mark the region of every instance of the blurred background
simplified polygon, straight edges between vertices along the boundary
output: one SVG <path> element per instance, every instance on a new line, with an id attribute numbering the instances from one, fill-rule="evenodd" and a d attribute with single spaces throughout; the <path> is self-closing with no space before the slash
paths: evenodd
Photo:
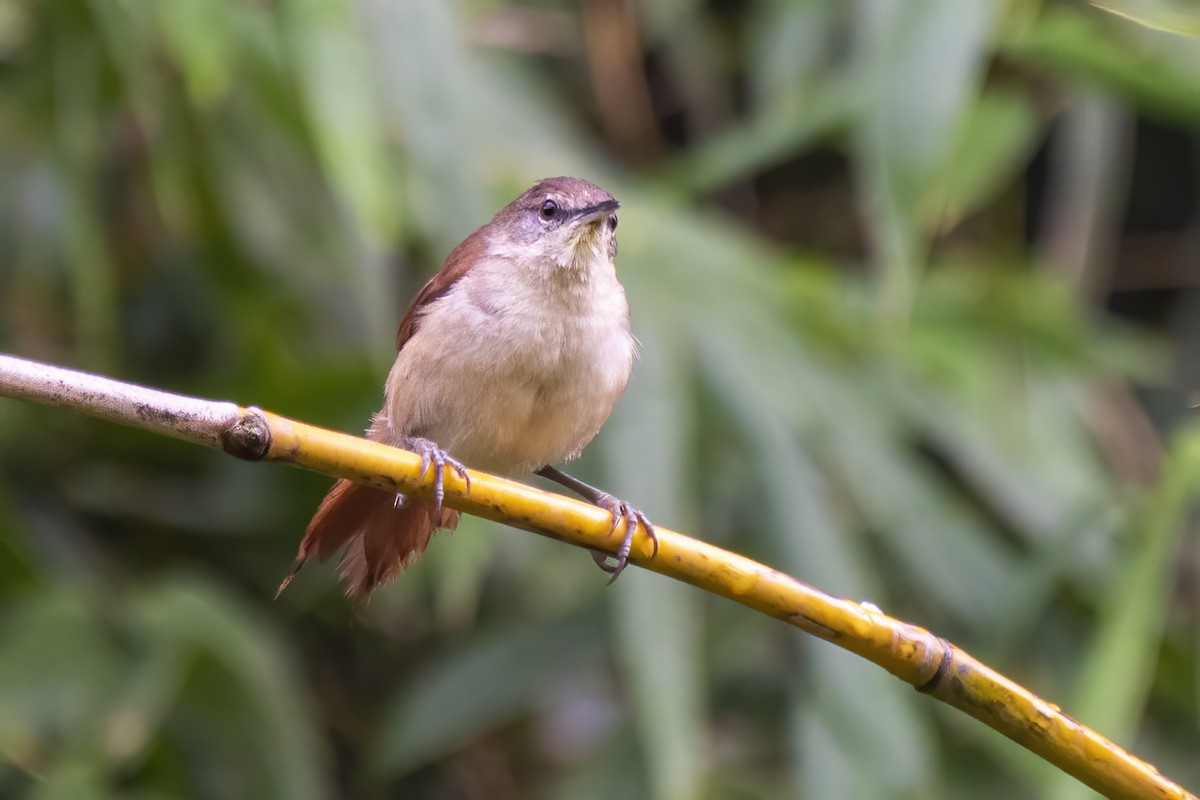
<path id="1" fill-rule="evenodd" d="M 0 0 L 0 350 L 180 392 L 250 404 L 340 430 L 360 432 L 379 403 L 399 316 L 451 247 L 537 178 L 565 173 L 594 179 L 622 200 L 619 266 L 644 352 L 626 397 L 575 471 L 640 506 L 657 522 L 766 562 L 834 594 L 866 600 L 948 638 L 1193 788 L 1200 787 L 1200 427 L 1200 171 L 1200 22 L 1187 1 L 723 0 L 228 0 Z M 15 798 L 932 798 L 1089 797 L 1089 793 L 1007 740 L 853 656 L 743 608 L 635 569 L 610 589 L 585 553 L 514 530 L 470 519 L 355 616 L 327 566 L 309 566 L 278 602 L 272 596 L 330 479 L 277 466 L 259 465 L 60 411 L 0 400 L 0 796 Z"/>

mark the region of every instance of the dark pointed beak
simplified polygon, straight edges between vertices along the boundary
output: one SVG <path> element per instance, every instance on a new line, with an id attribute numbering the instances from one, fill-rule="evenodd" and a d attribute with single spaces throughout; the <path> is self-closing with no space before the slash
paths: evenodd
<path id="1" fill-rule="evenodd" d="M 574 217 L 576 222 L 585 224 L 601 218 L 605 217 L 619 209 L 620 203 L 614 199 L 576 210 Z"/>

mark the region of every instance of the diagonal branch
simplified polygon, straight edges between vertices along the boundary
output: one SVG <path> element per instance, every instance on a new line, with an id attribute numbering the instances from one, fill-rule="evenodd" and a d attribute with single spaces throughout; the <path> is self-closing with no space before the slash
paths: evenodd
<path id="1" fill-rule="evenodd" d="M 1199 800 L 1142 761 L 941 638 L 921 628 L 887 616 L 873 606 L 835 598 L 754 561 L 659 526 L 657 557 L 644 537 L 635 541 L 630 562 L 746 605 L 866 658 L 912 686 L 978 719 L 1108 797 Z M 175 395 L 0 354 L 0 395 L 55 405 L 216 448 L 243 459 L 280 461 L 388 490 L 419 494 L 431 491 L 431 480 L 420 476 L 420 458 L 412 453 L 301 423 L 257 409 Z M 586 548 L 614 554 L 623 537 L 623 530 L 611 531 L 609 514 L 593 506 L 483 473 L 472 472 L 469 497 L 462 480 L 451 471 L 445 476 L 446 506 Z"/>

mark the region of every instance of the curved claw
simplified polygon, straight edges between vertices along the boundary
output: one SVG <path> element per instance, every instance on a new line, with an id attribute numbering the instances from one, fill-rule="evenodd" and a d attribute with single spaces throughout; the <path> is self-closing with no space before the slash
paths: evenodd
<path id="1" fill-rule="evenodd" d="M 609 585 L 616 581 L 628 564 L 635 532 L 640 524 L 653 543 L 652 558 L 657 555 L 659 544 L 655 528 L 645 514 L 625 501 L 619 500 L 608 494 L 596 500 L 596 505 L 609 511 L 612 515 L 611 533 L 616 530 L 619 523 L 623 521 L 625 525 L 625 535 L 615 557 L 615 565 L 608 564 L 608 554 L 592 552 L 592 559 L 604 571 L 610 574 Z"/>
<path id="2" fill-rule="evenodd" d="M 405 447 L 421 455 L 420 475 L 423 479 L 432 467 L 434 474 L 433 498 L 434 502 L 434 519 L 439 516 L 443 507 L 444 493 L 443 479 L 446 465 L 449 465 L 464 482 L 466 487 L 466 494 L 470 493 L 471 483 L 469 473 L 464 465 L 430 440 L 418 437 L 414 437 L 405 442 Z"/>
<path id="3" fill-rule="evenodd" d="M 616 567 L 610 566 L 607 562 L 609 554 L 597 551 L 590 551 L 591 558 L 597 566 L 603 571 L 610 574 L 616 571 Z"/>

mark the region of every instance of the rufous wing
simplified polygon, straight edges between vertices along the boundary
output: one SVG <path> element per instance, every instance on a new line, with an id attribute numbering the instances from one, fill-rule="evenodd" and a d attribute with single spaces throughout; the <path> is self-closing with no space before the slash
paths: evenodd
<path id="1" fill-rule="evenodd" d="M 408 498 L 402 505 L 396 502 L 396 495 L 342 479 L 334 485 L 321 503 L 307 529 L 290 573 L 283 580 L 277 594 L 283 592 L 313 551 L 323 562 L 344 546 L 345 550 L 338 572 L 346 583 L 346 594 L 357 604 L 362 602 L 376 586 L 393 578 L 425 549 L 435 528 L 456 528 L 459 513 L 445 508 L 435 517 L 434 504 L 430 501 Z M 486 244 L 482 227 L 462 241 L 449 255 L 440 268 L 420 290 L 403 317 L 397 333 L 397 350 L 402 349 L 418 328 L 423 311 L 450 290 L 478 258 Z M 372 427 L 367 437 L 379 439 Z"/>

